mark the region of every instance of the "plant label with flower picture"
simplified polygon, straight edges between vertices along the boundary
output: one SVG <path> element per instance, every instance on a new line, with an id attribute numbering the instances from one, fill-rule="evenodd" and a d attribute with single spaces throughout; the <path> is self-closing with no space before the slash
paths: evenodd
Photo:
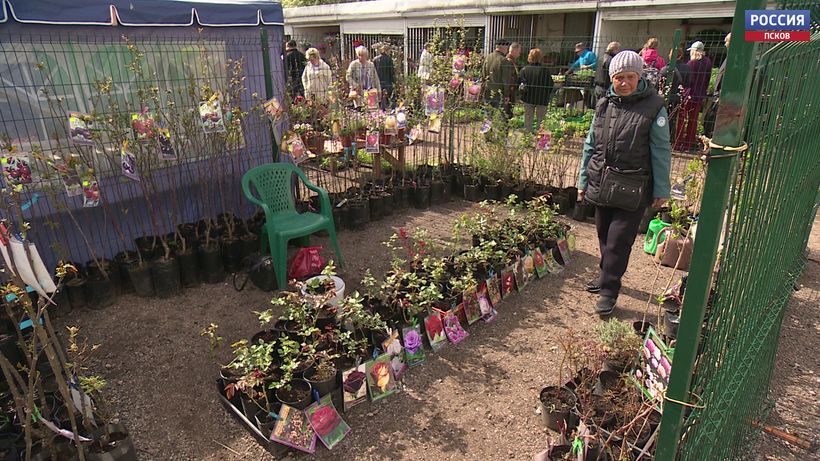
<path id="1" fill-rule="evenodd" d="M 375 89 L 371 89 L 369 90 L 365 90 L 365 97 L 368 111 L 379 111 L 379 101 L 380 103 L 379 92 Z"/>
<path id="2" fill-rule="evenodd" d="M 523 263 L 523 259 L 519 257 L 514 264 L 514 271 L 516 283 L 519 291 L 522 291 L 525 287 L 528 281 L 529 280 L 525 280 L 525 276 Z"/>
<path id="3" fill-rule="evenodd" d="M 466 68 L 467 58 L 464 54 L 456 54 L 453 56 L 452 67 L 453 73 L 459 75 L 463 75 Z"/>
<path id="4" fill-rule="evenodd" d="M 506 269 L 502 272 L 501 281 L 501 289 L 502 297 L 505 298 L 511 295 L 516 291 L 515 275 L 515 268 L 513 264 Z"/>
<path id="5" fill-rule="evenodd" d="M 133 132 L 134 138 L 137 142 L 148 142 L 154 138 L 156 134 L 156 126 L 153 115 L 147 107 L 142 111 L 144 112 L 131 114 L 131 127 Z"/>
<path id="6" fill-rule="evenodd" d="M 422 127 L 420 123 L 410 130 L 408 134 L 406 135 L 408 140 L 408 144 L 411 145 L 415 144 L 420 138 L 422 134 Z"/>
<path id="7" fill-rule="evenodd" d="M 544 260 L 547 267 L 548 272 L 552 274 L 556 274 L 563 271 L 563 266 L 558 263 L 554 255 L 555 252 L 559 250 L 555 247 L 547 251 L 547 252 L 544 256 Z"/>
<path id="8" fill-rule="evenodd" d="M 77 171 L 77 165 L 78 161 L 75 155 L 69 157 L 68 162 L 59 157 L 54 160 L 54 168 L 58 173 L 64 185 L 68 197 L 78 196 L 83 194 L 82 186 L 79 174 Z"/>
<path id="9" fill-rule="evenodd" d="M 95 207 L 99 205 L 100 200 L 101 196 L 98 181 L 94 179 L 89 179 L 82 182 L 83 203 L 83 207 Z"/>
<path id="10" fill-rule="evenodd" d="M 371 154 L 375 154 L 380 152 L 379 140 L 379 136 L 380 136 L 378 131 L 369 131 L 366 136 L 366 152 Z"/>
<path id="11" fill-rule="evenodd" d="M 661 407 L 669 381 L 672 366 L 668 348 L 652 327 L 648 328 L 638 360 L 638 365 L 632 372 L 639 386 L 644 394 L 656 403 L 658 409 L 662 411 Z"/>
<path id="12" fill-rule="evenodd" d="M 403 348 L 398 329 L 391 329 L 391 333 L 388 337 L 382 344 L 382 349 L 390 358 L 390 365 L 393 371 L 393 376 L 396 380 L 400 380 L 403 375 L 406 371 L 408 367 L 406 362 Z"/>
<path id="13" fill-rule="evenodd" d="M 398 389 L 390 363 L 390 355 L 386 353 L 371 360 L 366 363 L 366 371 L 368 388 L 372 401 L 376 401 L 396 393 Z"/>
<path id="14" fill-rule="evenodd" d="M 481 315 L 475 290 L 465 290 L 463 293 L 463 307 L 468 325 L 472 325 L 480 319 Z"/>
<path id="15" fill-rule="evenodd" d="M 423 344 L 422 336 L 418 325 L 402 328 L 402 335 L 407 366 L 412 367 L 421 364 L 426 360 Z"/>
<path id="16" fill-rule="evenodd" d="M 431 114 L 429 117 L 428 131 L 432 133 L 440 133 L 442 124 L 442 117 L 438 114 Z"/>
<path id="17" fill-rule="evenodd" d="M 263 106 L 265 112 L 271 121 L 275 122 L 281 119 L 284 112 L 284 110 L 281 104 L 277 98 L 273 97 L 264 103 Z"/>
<path id="18" fill-rule="evenodd" d="M 566 238 L 561 238 L 557 243 L 561 258 L 562 258 L 564 266 L 568 266 L 571 261 L 571 257 L 568 242 Z"/>
<path id="19" fill-rule="evenodd" d="M 385 117 L 384 126 L 384 131 L 385 135 L 393 136 L 398 134 L 398 123 L 396 115 L 389 114 Z"/>
<path id="20" fill-rule="evenodd" d="M 485 120 L 482 125 L 480 132 L 483 134 L 485 134 L 492 130 L 492 121 L 490 120 Z"/>
<path id="21" fill-rule="evenodd" d="M 201 102 L 198 108 L 200 120 L 203 130 L 206 134 L 226 132 L 220 98 L 216 94 L 209 99 L 209 100 Z"/>
<path id="22" fill-rule="evenodd" d="M 343 405 L 343 410 L 346 412 L 355 406 L 367 399 L 366 370 L 366 364 L 363 363 L 342 373 Z"/>
<path id="23" fill-rule="evenodd" d="M 566 237 L 568 248 L 570 253 L 574 252 L 576 249 L 576 237 L 574 233 L 568 233 Z"/>
<path id="24" fill-rule="evenodd" d="M 159 147 L 159 159 L 165 161 L 172 161 L 177 159 L 176 151 L 172 143 L 172 140 L 169 129 L 161 127 L 157 129 L 157 139 Z"/>
<path id="25" fill-rule="evenodd" d="M 304 412 L 282 403 L 277 420 L 270 436 L 270 440 L 295 449 L 311 454 L 315 453 L 316 438 L 316 434 Z"/>
<path id="26" fill-rule="evenodd" d="M 550 148 L 551 144 L 551 136 L 549 132 L 544 130 L 540 130 L 538 135 L 538 139 L 536 145 L 536 150 L 541 153 L 548 152 Z"/>
<path id="27" fill-rule="evenodd" d="M 549 270 L 543 254 L 540 249 L 541 248 L 536 248 L 533 253 L 533 260 L 535 272 L 538 277 L 541 278 L 545 277 L 549 272 Z"/>
<path id="28" fill-rule="evenodd" d="M 311 426 L 322 443 L 330 450 L 343 440 L 350 431 L 350 427 L 340 416 L 332 401 L 332 394 L 328 394 L 319 401 L 308 407 L 305 412 Z"/>
<path id="29" fill-rule="evenodd" d="M 478 102 L 480 97 L 482 87 L 480 83 L 471 79 L 468 79 L 465 84 L 464 89 L 464 100 L 469 103 L 474 102 Z"/>
<path id="30" fill-rule="evenodd" d="M 13 186 L 28 184 L 33 183 L 33 175 L 30 163 L 30 157 L 26 154 L 4 154 L 0 159 L 1 166 L 8 185 Z"/>
<path id="31" fill-rule="evenodd" d="M 396 115 L 397 127 L 399 130 L 406 129 L 407 125 L 407 118 L 406 113 L 403 108 L 399 108 L 396 112 Z"/>
<path id="32" fill-rule="evenodd" d="M 136 159 L 134 155 L 128 151 L 128 141 L 124 140 L 120 150 L 121 171 L 123 175 L 130 179 L 137 181 L 141 180 L 136 170 Z"/>
<path id="33" fill-rule="evenodd" d="M 497 313 L 489 299 L 487 282 L 482 282 L 476 292 L 481 318 L 488 323 L 496 317 Z"/>
<path id="34" fill-rule="evenodd" d="M 492 276 L 486 280 L 487 293 L 489 298 L 490 302 L 494 308 L 497 308 L 500 303 L 502 299 L 498 277 Z"/>
<path id="35" fill-rule="evenodd" d="M 72 143 L 82 145 L 92 145 L 94 144 L 92 132 L 97 131 L 94 117 L 88 114 L 77 112 L 68 112 L 68 126 L 69 138 Z"/>
<path id="36" fill-rule="evenodd" d="M 455 92 L 459 87 L 461 84 L 462 80 L 459 76 L 456 76 L 452 77 L 449 83 L 449 87 L 451 91 Z"/>
<path id="37" fill-rule="evenodd" d="M 436 311 L 424 319 L 426 333 L 431 349 L 435 352 L 437 352 L 443 348 L 447 343 L 447 338 L 444 329 L 444 325 L 441 317 Z"/>
<path id="38" fill-rule="evenodd" d="M 442 113 L 444 109 L 444 103 L 445 93 L 443 89 L 436 86 L 428 86 L 425 90 L 425 115 L 438 114 Z"/>
<path id="39" fill-rule="evenodd" d="M 309 158 L 308 151 L 304 143 L 299 135 L 293 132 L 285 141 L 285 148 L 286 152 L 290 157 L 293 162 L 296 166 Z"/>
<path id="40" fill-rule="evenodd" d="M 470 334 L 465 330 L 464 330 L 458 318 L 453 311 L 448 311 L 445 315 L 443 320 L 444 324 L 445 333 L 452 344 L 456 345 L 465 339 Z"/>
<path id="41" fill-rule="evenodd" d="M 532 280 L 536 278 L 535 263 L 533 254 L 533 250 L 528 250 L 522 260 L 523 264 L 524 272 L 524 277 L 527 283 Z"/>

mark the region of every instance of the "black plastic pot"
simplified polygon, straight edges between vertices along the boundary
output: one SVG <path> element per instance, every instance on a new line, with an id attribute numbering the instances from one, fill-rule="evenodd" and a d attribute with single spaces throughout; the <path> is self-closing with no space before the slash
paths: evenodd
<path id="1" fill-rule="evenodd" d="M 471 202 L 477 202 L 481 201 L 481 196 L 479 186 L 476 184 L 464 184 L 464 199 Z"/>
<path id="2" fill-rule="evenodd" d="M 383 215 L 388 216 L 392 215 L 394 211 L 394 197 L 392 192 L 383 192 L 382 197 L 384 205 Z"/>
<path id="3" fill-rule="evenodd" d="M 219 245 L 213 244 L 210 247 L 200 246 L 198 250 L 198 259 L 200 271 L 200 276 L 202 281 L 210 284 L 219 283 L 223 281 L 226 275 L 224 269 L 221 248 Z"/>
<path id="4" fill-rule="evenodd" d="M 120 279 L 120 293 L 122 294 L 134 292 L 134 288 L 131 284 L 127 269 L 130 264 L 137 259 L 137 255 L 134 252 L 124 251 L 117 254 L 114 258 L 117 268 L 117 274 Z"/>
<path id="5" fill-rule="evenodd" d="M 565 423 L 570 427 L 574 427 L 576 423 L 575 418 L 571 418 L 572 409 L 577 403 L 577 397 L 573 391 L 565 387 L 558 388 L 555 386 L 549 386 L 542 389 L 539 395 L 539 402 L 541 410 L 541 418 L 543 423 L 549 428 L 558 432 Z M 548 393 L 557 391 L 564 397 L 564 401 L 570 407 L 564 410 L 557 411 L 554 406 L 555 402 L 549 401 Z"/>
<path id="6" fill-rule="evenodd" d="M 334 222 L 335 229 L 338 231 L 344 229 L 343 218 L 343 214 L 342 209 L 334 205 L 331 210 L 332 215 Z"/>
<path id="7" fill-rule="evenodd" d="M 229 239 L 225 238 L 220 242 L 222 249 L 222 257 L 225 271 L 228 273 L 236 273 L 241 269 L 242 255 L 242 243 L 240 239 L 234 238 Z"/>
<path id="8" fill-rule="evenodd" d="M 590 213 L 589 209 L 592 208 L 594 212 L 594 206 L 586 202 L 576 202 L 575 206 L 570 214 L 571 218 L 577 221 L 584 222 L 589 217 Z"/>
<path id="9" fill-rule="evenodd" d="M 96 441 L 86 448 L 85 456 L 88 461 L 138 461 L 136 450 L 125 426 L 118 424 L 110 424 L 92 432 L 92 438 Z"/>
<path id="10" fill-rule="evenodd" d="M 166 259 L 159 259 L 154 262 L 151 267 L 151 273 L 156 296 L 162 298 L 169 298 L 179 293 L 181 288 L 180 271 L 178 260 L 174 257 Z"/>
<path id="11" fill-rule="evenodd" d="M 260 247 L 259 236 L 255 233 L 246 233 L 240 238 L 242 246 L 241 254 L 243 260 L 248 256 L 252 254 L 260 251 Z"/>
<path id="12" fill-rule="evenodd" d="M 337 374 L 335 373 L 330 377 L 322 381 L 316 381 L 312 379 L 317 369 L 314 367 L 305 372 L 303 375 L 304 379 L 310 384 L 312 388 L 318 392 L 320 397 L 322 397 L 332 392 L 338 388 L 337 381 Z"/>
<path id="13" fill-rule="evenodd" d="M 153 296 L 154 292 L 153 283 L 151 276 L 150 264 L 144 261 L 141 266 L 138 262 L 134 262 L 127 267 L 127 270 L 131 284 L 134 288 L 136 294 L 141 297 L 148 297 Z"/>
<path id="14" fill-rule="evenodd" d="M 88 299 L 85 286 L 86 284 L 86 279 L 81 277 L 75 277 L 66 283 L 66 289 L 72 309 L 79 309 L 88 305 Z"/>
<path id="15" fill-rule="evenodd" d="M 672 339 L 676 339 L 678 330 L 680 323 L 680 319 L 678 315 L 674 313 L 668 311 L 664 311 L 664 333 L 668 338 Z"/>
<path id="16" fill-rule="evenodd" d="M 106 279 L 102 274 L 97 273 L 87 277 L 86 284 L 88 307 L 95 309 L 101 309 L 109 306 L 113 304 L 117 297 L 116 291 L 112 274 Z"/>
<path id="17" fill-rule="evenodd" d="M 368 202 L 369 200 L 370 221 L 376 221 L 382 219 L 385 213 L 385 200 L 383 196 L 379 195 L 374 195 L 369 197 Z"/>
<path id="18" fill-rule="evenodd" d="M 440 204 L 445 202 L 447 193 L 447 185 L 444 181 L 434 180 L 431 184 L 431 204 Z"/>
<path id="19" fill-rule="evenodd" d="M 280 403 L 288 405 L 299 410 L 303 410 L 309 406 L 313 400 L 311 384 L 302 379 L 294 379 L 289 382 L 287 386 L 291 389 L 281 388 L 275 391 L 275 396 Z M 287 393 L 295 393 L 299 393 L 298 397 L 289 395 Z"/>
<path id="20" fill-rule="evenodd" d="M 349 201 L 350 213 L 350 229 L 359 230 L 365 227 L 366 224 L 370 221 L 369 202 L 360 200 Z"/>
<path id="21" fill-rule="evenodd" d="M 485 185 L 484 189 L 485 195 L 487 200 L 493 200 L 497 201 L 501 199 L 500 188 L 499 184 L 495 182 Z"/>
<path id="22" fill-rule="evenodd" d="M 179 266 L 179 270 L 180 280 L 182 287 L 191 287 L 196 286 L 199 282 L 199 270 L 197 264 L 197 254 L 190 248 L 184 253 L 179 253 L 176 258 Z"/>
<path id="23" fill-rule="evenodd" d="M 638 335 L 642 338 L 644 338 L 650 327 L 654 328 L 654 325 L 652 323 L 644 321 L 634 321 L 633 324 L 633 328 Z"/>
<path id="24" fill-rule="evenodd" d="M 415 208 L 420 209 L 425 209 L 429 208 L 430 204 L 431 190 L 431 186 L 427 184 L 422 185 L 420 184 L 412 189 L 413 197 L 413 204 Z"/>

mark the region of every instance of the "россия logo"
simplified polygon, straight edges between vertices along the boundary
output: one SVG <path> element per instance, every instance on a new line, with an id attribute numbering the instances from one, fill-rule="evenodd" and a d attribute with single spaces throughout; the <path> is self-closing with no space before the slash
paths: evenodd
<path id="1" fill-rule="evenodd" d="M 769 42 L 792 41 L 810 41 L 810 10 L 745 10 L 745 41 Z"/>

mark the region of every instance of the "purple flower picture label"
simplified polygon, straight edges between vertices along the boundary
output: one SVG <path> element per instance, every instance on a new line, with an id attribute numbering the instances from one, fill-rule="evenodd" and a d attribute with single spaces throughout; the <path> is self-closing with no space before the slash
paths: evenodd
<path id="1" fill-rule="evenodd" d="M 388 337 L 382 344 L 382 349 L 390 358 L 390 362 L 395 380 L 400 380 L 403 375 L 407 370 L 408 366 L 405 360 L 405 356 L 402 342 L 399 336 L 399 329 L 391 329 L 391 333 Z"/>
<path id="2" fill-rule="evenodd" d="M 444 326 L 446 335 L 452 344 L 457 344 L 464 340 L 469 334 L 468 332 L 464 330 L 457 316 L 452 312 L 448 312 L 444 319 Z"/>
<path id="3" fill-rule="evenodd" d="M 422 337 L 419 326 L 412 326 L 403 328 L 402 332 L 406 362 L 409 367 L 413 367 L 422 363 L 426 360 Z"/>

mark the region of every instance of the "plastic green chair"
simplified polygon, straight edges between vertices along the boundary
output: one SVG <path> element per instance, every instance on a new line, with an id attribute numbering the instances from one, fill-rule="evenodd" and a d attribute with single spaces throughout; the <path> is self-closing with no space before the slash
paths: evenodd
<path id="1" fill-rule="evenodd" d="M 343 260 L 337 239 L 330 201 L 327 191 L 312 184 L 298 167 L 287 163 L 273 163 L 256 167 L 245 173 L 242 179 L 243 192 L 249 201 L 261 207 L 265 214 L 265 221 L 260 238 L 262 255 L 267 254 L 269 246 L 279 289 L 286 287 L 287 261 L 287 247 L 290 240 L 298 238 L 308 238 L 310 234 L 323 230 L 327 231 L 334 247 L 338 267 L 344 266 Z M 312 212 L 298 213 L 295 208 L 292 190 L 292 179 L 294 174 L 298 176 L 307 188 L 317 193 L 320 198 L 320 212 L 316 213 Z M 251 185 L 256 190 L 258 197 L 251 192 Z"/>

